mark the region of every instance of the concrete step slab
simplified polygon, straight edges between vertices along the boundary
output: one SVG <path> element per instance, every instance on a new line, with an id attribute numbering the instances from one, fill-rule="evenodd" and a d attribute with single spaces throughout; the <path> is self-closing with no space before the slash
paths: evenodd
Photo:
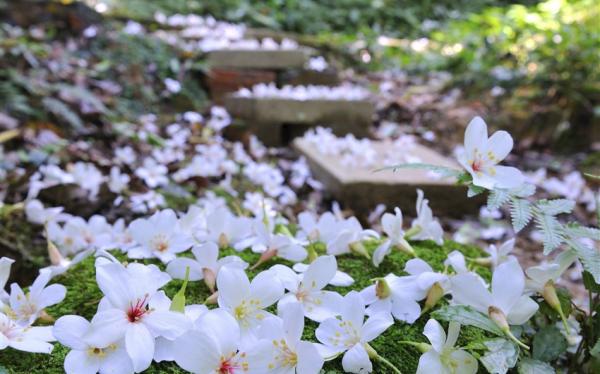
<path id="1" fill-rule="evenodd" d="M 420 162 L 460 169 L 459 165 L 453 160 L 446 157 L 427 147 L 415 143 L 411 145 L 395 145 L 390 141 L 370 141 L 375 155 L 369 165 L 348 164 L 341 155 L 326 154 L 315 144 L 305 138 L 296 138 L 293 143 L 294 149 L 306 158 L 315 178 L 324 184 L 326 193 L 359 214 L 367 214 L 380 203 L 385 204 L 389 210 L 396 206 L 411 214 L 415 214 L 416 189 L 423 189 L 435 214 L 461 217 L 465 214 L 477 214 L 483 199 L 467 198 L 467 187 L 456 185 L 453 179 L 440 179 L 429 171 L 416 169 L 407 169 L 373 171 L 381 167 L 410 162 Z M 395 154 L 405 153 L 405 160 L 393 161 Z M 326 153 L 328 148 L 323 148 Z"/>
<path id="2" fill-rule="evenodd" d="M 268 50 L 256 49 L 224 49 L 222 50 L 215 50 L 207 53 L 207 62 L 210 68 L 230 68 L 253 69 L 267 69 L 280 70 L 298 68 L 302 68 L 307 60 L 307 55 L 303 49 L 292 49 L 288 50 L 284 49 Z"/>
<path id="3" fill-rule="evenodd" d="M 233 117 L 241 120 L 250 127 L 267 146 L 276 146 L 285 144 L 292 139 L 303 134 L 309 128 L 323 125 L 332 128 L 335 134 L 341 136 L 348 134 L 352 134 L 358 137 L 367 137 L 375 110 L 374 104 L 368 100 L 300 100 L 269 98 L 247 98 L 230 95 L 224 99 L 224 106 Z"/>

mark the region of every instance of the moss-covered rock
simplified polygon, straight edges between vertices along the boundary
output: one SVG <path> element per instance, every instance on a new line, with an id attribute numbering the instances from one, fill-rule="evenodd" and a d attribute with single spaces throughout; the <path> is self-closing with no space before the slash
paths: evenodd
<path id="1" fill-rule="evenodd" d="M 88 258 L 65 274 L 56 278 L 55 282 L 65 285 L 68 290 L 65 301 L 49 309 L 48 313 L 56 318 L 68 314 L 77 314 L 89 319 L 95 314 L 97 305 L 102 295 L 96 284 L 95 278 L 94 259 Z M 397 322 L 371 344 L 379 354 L 393 363 L 404 373 L 415 373 L 420 354 L 415 348 L 397 343 L 401 341 L 427 341 L 422 334 L 424 325 L 429 318 L 426 314 L 412 325 Z M 360 290 L 371 284 L 371 279 L 385 275 L 391 272 L 402 276 L 405 263 L 411 257 L 398 251 L 393 251 L 377 269 L 367 259 L 353 255 L 338 256 L 338 268 L 348 273 L 356 280 L 351 287 L 336 287 L 335 290 L 343 294 L 353 290 Z M 63 360 L 69 349 L 57 343 L 51 355 L 24 353 L 10 348 L 0 352 L 0 364 L 13 374 L 38 373 L 52 374 L 63 373 Z M 458 250 L 470 257 L 480 256 L 481 252 L 478 248 L 447 241 L 441 247 L 430 241 L 412 243 L 417 255 L 439 271 L 444 269 L 443 261 L 451 251 Z M 209 294 L 207 287 L 201 282 L 190 282 L 187 291 L 187 304 L 202 303 Z M 174 363 L 154 363 L 145 373 L 186 373 Z M 458 344 L 462 345 L 469 341 L 483 339 L 482 331 L 466 327 L 462 331 Z M 341 359 L 324 364 L 324 372 L 328 374 L 341 373 Z M 315 341 L 314 331 L 317 327 L 317 323 L 307 320 L 303 339 Z M 182 282 L 175 279 L 163 289 L 171 297 L 177 292 Z M 239 255 L 250 263 L 257 262 L 259 255 L 246 251 Z M 374 363 L 374 373 L 388 373 L 389 369 Z M 484 268 L 473 269 L 489 280 L 490 272 Z M 247 271 L 250 277 L 273 264 L 265 264 L 255 271 Z M 370 242 L 364 244 L 371 252 L 376 246 L 377 242 Z M 226 250 L 224 254 L 232 254 L 233 250 Z M 280 262 L 289 265 L 284 260 Z"/>

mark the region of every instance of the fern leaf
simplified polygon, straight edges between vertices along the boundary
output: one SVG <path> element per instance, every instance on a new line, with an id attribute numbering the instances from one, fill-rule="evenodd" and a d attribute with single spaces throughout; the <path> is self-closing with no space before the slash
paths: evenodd
<path id="1" fill-rule="evenodd" d="M 567 225 L 564 229 L 567 234 L 575 239 L 578 238 L 588 238 L 596 241 L 600 241 L 600 229 L 591 227 L 582 226 L 578 224 L 573 223 Z"/>
<path id="2" fill-rule="evenodd" d="M 507 190 L 503 189 L 493 189 L 488 196 L 487 206 L 490 210 L 499 208 L 505 204 L 511 198 L 510 194 Z"/>
<path id="3" fill-rule="evenodd" d="M 78 115 L 74 112 L 65 104 L 61 101 L 50 97 L 45 97 L 42 101 L 43 106 L 49 111 L 53 113 L 57 117 L 63 120 L 69 124 L 77 130 L 81 130 L 84 126 L 83 122 Z"/>
<path id="4" fill-rule="evenodd" d="M 516 198 L 512 198 L 511 201 L 510 211 L 511 213 L 512 223 L 515 231 L 518 232 L 524 228 L 532 219 L 532 214 L 531 203 L 524 199 Z"/>
<path id="5" fill-rule="evenodd" d="M 600 252 L 596 250 L 596 249 L 585 244 L 580 241 L 568 239 L 567 244 L 575 251 L 583 266 L 585 270 L 589 272 L 593 276 L 596 283 L 600 284 Z"/>
<path id="6" fill-rule="evenodd" d="M 445 178 L 448 177 L 453 177 L 458 178 L 465 173 L 461 170 L 450 168 L 436 165 L 421 163 L 405 163 L 386 167 L 375 170 L 375 171 L 390 170 L 390 169 L 394 171 L 404 168 L 413 169 L 420 169 L 429 170 Z"/>
<path id="7" fill-rule="evenodd" d="M 549 254 L 561 244 L 563 243 L 565 239 L 562 233 L 561 226 L 556 217 L 544 213 L 540 211 L 534 211 L 534 217 L 537 228 L 543 233 L 544 251 L 545 255 Z"/>
<path id="8" fill-rule="evenodd" d="M 563 213 L 570 213 L 573 209 L 575 205 L 574 201 L 566 199 L 556 199 L 554 200 L 540 200 L 537 204 L 538 209 L 545 214 L 554 216 L 555 215 Z"/>

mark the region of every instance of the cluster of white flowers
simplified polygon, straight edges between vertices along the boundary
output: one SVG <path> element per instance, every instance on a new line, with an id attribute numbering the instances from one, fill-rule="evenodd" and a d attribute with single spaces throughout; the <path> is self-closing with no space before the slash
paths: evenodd
<path id="1" fill-rule="evenodd" d="M 371 168 L 391 166 L 403 163 L 417 163 L 422 161 L 414 152 L 415 138 L 411 136 L 401 136 L 381 146 L 377 146 L 378 143 L 366 138 L 356 138 L 353 134 L 348 134 L 343 137 L 337 137 L 330 128 L 317 127 L 309 130 L 305 133 L 303 138 L 321 154 L 333 157 L 341 162 L 343 165 L 362 168 Z"/>
<path id="2" fill-rule="evenodd" d="M 33 353 L 50 353 L 53 348 L 51 342 L 56 340 L 52 333 L 52 326 L 33 326 L 36 321 L 49 319 L 44 309 L 61 302 L 65 298 L 66 290 L 64 286 L 57 284 L 48 285 L 51 278 L 51 271 L 42 270 L 31 286 L 25 291 L 16 283 L 10 284 L 10 293 L 5 291 L 5 286 L 8 280 L 13 260 L 3 256 L 0 260 L 0 349 L 10 348 Z"/>
<path id="3" fill-rule="evenodd" d="M 315 85 L 309 85 L 305 86 L 301 85 L 296 86 L 286 85 L 280 88 L 273 83 L 261 83 L 255 85 L 251 88 L 242 88 L 235 93 L 236 96 L 247 98 L 273 98 L 295 100 L 303 101 L 310 100 L 334 100 L 357 101 L 367 100 L 370 96 L 370 92 L 362 87 L 353 85 L 346 84 L 334 87 Z"/>
<path id="4" fill-rule="evenodd" d="M 52 266 L 43 269 L 26 294 L 17 284 L 11 285 L 10 294 L 3 290 L 13 260 L 0 258 L 0 350 L 8 347 L 35 352 L 50 353 L 55 340 L 70 349 L 63 366 L 68 374 L 144 372 L 153 362 L 171 361 L 192 373 L 319 373 L 325 362 L 341 357 L 341 364 L 346 373 L 373 373 L 373 361 L 398 374 L 397 363 L 388 361 L 370 343 L 397 324 L 413 324 L 445 299 L 451 307 L 463 307 L 474 318 L 516 344 L 526 347 L 510 327 L 525 325 L 538 310 L 541 298 L 560 315 L 568 332 L 567 321 L 554 286 L 563 272 L 577 260 L 575 252 L 565 251 L 552 261 L 523 270 L 515 257 L 511 255 L 515 240 L 487 248 L 488 257 L 470 258 L 455 250 L 447 255 L 442 272 L 424 260 L 428 247 L 416 251 L 409 242 L 428 240 L 438 245 L 444 244 L 443 230 L 422 191 L 417 191 L 416 217 L 405 230 L 401 209 L 381 215 L 382 234 L 363 227 L 355 216 L 345 217 L 338 209 L 318 215 L 309 210 L 287 217 L 297 225 L 292 225 L 274 209 L 275 202 L 259 193 L 246 193 L 243 205 L 252 215 L 231 209 L 224 199 L 209 193 L 183 212 L 165 208 L 127 223 L 122 218 L 111 224 L 100 214 L 86 219 L 64 213 L 61 207 L 44 207 L 42 202 L 30 198 L 24 205 L 28 220 L 44 227 Z M 497 165 L 512 149 L 512 137 L 500 131 L 488 138 L 487 125 L 477 118 L 466 129 L 465 148 L 458 157 L 475 186 L 483 188 L 513 188 L 525 179 L 519 170 Z M 103 295 L 91 320 L 75 315 L 61 316 L 52 327 L 32 326 L 37 320 L 47 318 L 44 309 L 62 301 L 67 291 L 62 285 L 48 284 L 53 276 L 63 273 L 88 256 L 95 256 L 96 282 Z M 423 333 L 430 343 L 405 341 L 421 350 L 417 374 L 445 372 L 476 373 L 479 365 L 471 347 L 456 347 L 461 325 L 451 320 L 446 331 L 436 319 L 427 320 Z M 205 162 L 197 162 L 195 167 L 205 167 L 195 176 L 215 176 L 235 172 L 221 169 L 232 154 L 243 175 L 273 199 L 292 194 L 279 168 L 255 161 L 240 145 L 225 149 L 214 142 L 195 149 Z M 367 287 L 342 294 L 339 288 L 355 285 L 351 276 L 338 267 L 337 256 L 365 256 L 381 270 L 394 249 L 410 256 L 401 274 L 388 271 Z M 141 159 L 130 146 L 116 149 L 114 159 L 122 168 L 128 167 L 150 190 L 169 183 L 168 165 L 177 161 L 159 152 Z M 65 171 L 53 165 L 44 167 L 32 181 L 43 184 L 75 183 L 85 190 L 98 191 L 91 182 L 79 176 L 84 169 L 96 180 L 106 180 L 92 164 L 81 164 Z M 191 135 L 185 127 L 174 123 L 167 128 L 170 138 L 162 143 L 172 151 L 182 150 Z M 204 305 L 186 305 L 186 285 L 201 280 L 210 294 Z M 125 176 L 118 169 L 110 177 L 111 190 L 126 190 Z M 173 279 L 184 280 L 181 289 L 171 300 L 162 289 Z M 155 137 L 153 118 L 146 118 L 138 137 Z M 350 138 L 332 147 L 358 149 L 370 147 Z M 474 271 L 472 264 L 491 267 L 491 284 Z M 303 341 L 306 317 L 318 325 L 312 338 Z M 245 251 L 259 254 L 259 260 L 251 267 L 241 256 Z M 185 113 L 184 120 L 192 124 L 204 121 L 200 113 Z M 310 178 L 301 164 L 289 166 L 298 171 L 296 178 L 305 181 Z M 108 251 L 119 251 L 133 261 L 124 265 Z M 319 129 L 307 136 L 315 138 L 331 136 L 326 130 Z M 371 258 L 367 244 L 377 244 Z M 203 163 L 218 165 L 211 173 Z M 250 279 L 249 272 L 264 268 Z M 270 262 L 276 259 L 284 260 L 287 265 Z"/>
<path id="5" fill-rule="evenodd" d="M 279 43 L 271 38 L 257 39 L 244 38 L 242 39 L 233 40 L 229 38 L 218 37 L 216 38 L 204 38 L 198 42 L 198 48 L 204 52 L 208 52 L 218 50 L 265 50 L 269 51 L 274 50 L 297 50 L 299 47 L 298 43 L 293 40 L 285 38 L 280 41 Z"/>
<path id="6" fill-rule="evenodd" d="M 179 217 L 171 210 L 160 211 L 148 218 L 137 219 L 126 228 L 119 222 L 111 227 L 102 217 L 94 216 L 87 222 L 77 217 L 68 218 L 63 229 L 50 222 L 48 226 L 50 240 L 64 252 L 69 242 L 78 243 L 69 249 L 72 254 L 94 248 L 96 252 L 96 273 L 98 285 L 104 295 L 91 322 L 75 315 L 63 316 L 56 322 L 52 333 L 41 334 L 43 328 L 25 328 L 43 314 L 43 309 L 62 300 L 66 290 L 60 285 L 45 286 L 54 272 L 44 269 L 26 296 L 16 284 L 11 287 L 11 295 L 5 297 L 9 312 L 0 316 L 5 322 L 1 331 L 13 348 L 50 352 L 51 346 L 47 342 L 55 339 L 71 349 L 65 361 L 66 373 L 104 373 L 119 367 L 119 372 L 130 373 L 143 371 L 154 361 L 174 361 L 184 369 L 197 373 L 209 373 L 227 369 L 234 373 L 247 371 L 270 373 L 295 369 L 299 373 L 318 373 L 324 362 L 343 354 L 342 365 L 347 372 L 364 373 L 373 371 L 371 360 L 386 362 L 369 344 L 397 321 L 413 323 L 445 295 L 451 295 L 451 304 L 470 306 L 487 315 L 513 340 L 508 325 L 523 325 L 537 311 L 538 305 L 528 296 L 537 293 L 546 296 L 549 287 L 575 258 L 563 256 L 556 262 L 527 269 L 528 280 L 514 257 L 506 255 L 507 250 L 491 251 L 492 257 L 476 260 L 494 267 L 491 288 L 475 273 L 469 271 L 461 252 L 451 252 L 446 263 L 454 272 L 437 272 L 423 260 L 415 258 L 407 262 L 404 277 L 390 273 L 359 293 L 353 291 L 343 296 L 334 291 L 324 290 L 327 285 L 348 286 L 354 282 L 348 275 L 338 270 L 335 256 L 351 252 L 365 254 L 360 243 L 378 234 L 362 228 L 355 218 L 344 219 L 328 212 L 318 218 L 307 212 L 298 215 L 299 229 L 295 237 L 261 217 L 252 218 L 236 216 L 225 206 L 207 203 L 204 207 L 195 206 Z M 403 232 L 401 211 L 383 214 L 382 225 L 387 238 L 375 252 L 374 262 L 381 263 L 381 252 L 387 253 L 393 248 L 416 255 L 406 239 L 442 241 L 442 230 L 420 192 L 417 204 L 418 215 L 407 232 Z M 438 321 L 429 320 L 423 332 L 431 342 L 419 362 L 419 373 L 431 372 L 432 368 L 458 368 L 467 374 L 477 372 L 477 360 L 464 350 L 454 347 L 461 326 L 451 322 L 447 338 Z M 219 308 L 209 310 L 205 305 L 190 305 L 169 299 L 161 289 L 172 278 L 205 282 Z M 244 271 L 249 265 L 236 255 L 220 257 L 220 249 L 228 246 L 261 253 L 260 265 L 275 256 L 296 263 L 292 268 L 277 264 L 259 273 L 250 281 Z M 118 248 L 133 259 L 156 258 L 167 264 L 165 273 L 156 266 L 137 263 L 123 265 L 102 249 Z M 305 317 L 320 324 L 315 334 L 318 343 L 301 340 Z M 309 264 L 301 264 L 309 255 L 308 243 L 324 243 L 329 254 L 314 258 Z M 10 340 L 15 332 L 31 334 L 32 346 Z M 11 260 L 2 259 L 2 279 L 6 279 Z M 278 312 L 275 316 L 264 309 L 276 304 Z M 57 217 L 58 209 L 40 215 Z M 190 249 L 194 257 L 178 257 Z"/>

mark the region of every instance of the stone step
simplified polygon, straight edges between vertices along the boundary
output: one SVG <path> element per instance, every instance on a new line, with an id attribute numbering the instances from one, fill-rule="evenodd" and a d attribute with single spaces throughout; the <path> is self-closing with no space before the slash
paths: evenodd
<path id="1" fill-rule="evenodd" d="M 370 146 L 361 153 L 370 154 L 368 163 L 357 165 L 344 162 L 344 156 L 331 151 L 332 145 L 322 149 L 314 142 L 305 137 L 294 139 L 293 148 L 301 155 L 305 157 L 315 178 L 324 184 L 326 193 L 358 214 L 367 214 L 380 203 L 386 204 L 388 211 L 397 206 L 409 214 L 415 215 L 416 190 L 422 188 L 435 214 L 459 217 L 469 213 L 477 214 L 483 199 L 467 198 L 467 187 L 455 185 L 455 180 L 439 178 L 430 171 L 415 169 L 406 169 L 374 171 L 379 168 L 404 163 L 425 163 L 461 169 L 459 165 L 451 159 L 445 157 L 431 149 L 416 143 L 408 144 L 401 143 L 394 145 L 393 141 L 370 141 Z"/>
<path id="2" fill-rule="evenodd" d="M 214 68 L 229 68 L 252 69 L 283 70 L 303 67 L 307 61 L 307 53 L 302 49 L 276 49 L 272 50 L 260 49 L 225 49 L 221 50 L 215 50 L 207 53 L 207 62 L 209 67 Z"/>
<path id="3" fill-rule="evenodd" d="M 340 136 L 352 134 L 358 137 L 366 137 L 376 108 L 370 100 L 298 100 L 278 98 L 249 98 L 230 95 L 224 99 L 224 106 L 233 118 L 243 121 L 267 146 L 277 146 L 285 144 L 294 138 L 303 135 L 308 128 L 324 125 L 332 128 L 333 132 Z"/>

